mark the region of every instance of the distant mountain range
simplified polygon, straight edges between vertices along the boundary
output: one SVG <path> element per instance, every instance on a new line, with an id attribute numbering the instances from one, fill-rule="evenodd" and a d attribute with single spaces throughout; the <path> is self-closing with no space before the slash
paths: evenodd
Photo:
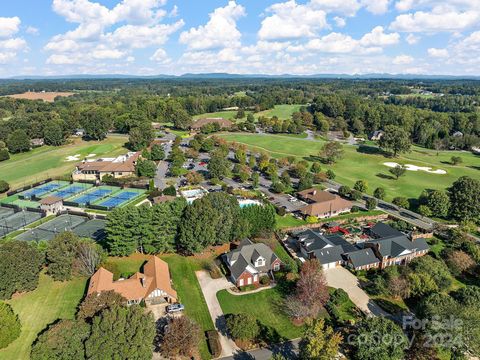
<path id="1" fill-rule="evenodd" d="M 89 74 L 78 74 L 50 76 L 35 76 L 31 75 L 15 76 L 7 78 L 11 80 L 42 80 L 75 79 L 245 79 L 252 78 L 275 79 L 291 79 L 295 78 L 302 79 L 393 79 L 401 79 L 405 80 L 412 79 L 439 80 L 439 79 L 454 80 L 464 79 L 473 80 L 480 80 L 480 76 L 466 75 L 461 76 L 453 75 L 429 75 L 407 74 L 390 74 L 386 73 L 360 74 L 348 75 L 350 74 L 323 74 L 301 75 L 284 74 L 278 75 L 256 74 L 240 74 L 218 73 L 201 73 L 197 74 L 191 73 L 187 73 L 182 75 L 167 75 L 163 74 L 142 76 L 138 75 L 118 74 L 103 74 L 99 75 Z"/>

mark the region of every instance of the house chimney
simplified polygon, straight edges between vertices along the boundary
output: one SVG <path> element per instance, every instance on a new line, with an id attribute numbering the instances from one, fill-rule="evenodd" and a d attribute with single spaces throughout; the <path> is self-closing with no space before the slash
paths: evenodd
<path id="1" fill-rule="evenodd" d="M 316 195 L 317 191 L 318 190 L 314 190 L 313 193 L 313 195 Z"/>
<path id="2" fill-rule="evenodd" d="M 141 277 L 140 280 L 143 288 L 147 287 L 146 286 L 145 278 L 143 277 Z"/>

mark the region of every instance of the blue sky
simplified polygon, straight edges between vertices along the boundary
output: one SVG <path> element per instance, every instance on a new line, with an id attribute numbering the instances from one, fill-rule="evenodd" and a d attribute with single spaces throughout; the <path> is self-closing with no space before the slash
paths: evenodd
<path id="1" fill-rule="evenodd" d="M 221 0 L 18 0 L 2 2 L 0 10 L 0 77 L 19 75 L 117 74 L 135 74 L 140 75 L 215 72 L 277 74 L 303 74 L 344 73 L 348 74 L 385 73 L 480 75 L 480 0 L 239 0 L 235 1 Z"/>

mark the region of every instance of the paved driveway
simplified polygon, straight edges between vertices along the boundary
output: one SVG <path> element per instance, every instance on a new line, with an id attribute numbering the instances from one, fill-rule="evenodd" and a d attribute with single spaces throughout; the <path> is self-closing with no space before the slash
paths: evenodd
<path id="1" fill-rule="evenodd" d="M 340 288 L 346 291 L 354 304 L 360 309 L 366 313 L 376 316 L 391 316 L 381 308 L 372 300 L 369 297 L 359 285 L 359 281 L 356 276 L 346 269 L 342 267 L 336 267 L 338 268 L 328 269 L 324 271 L 328 285 L 329 286 L 335 288 Z"/>
<path id="2" fill-rule="evenodd" d="M 232 339 L 230 339 L 227 335 L 225 318 L 219 302 L 216 295 L 218 291 L 229 288 L 233 286 L 230 282 L 223 277 L 219 279 L 212 279 L 207 271 L 197 271 L 196 274 L 198 280 L 213 322 L 220 336 L 220 341 L 222 348 L 222 352 L 220 357 L 225 357 L 232 356 L 240 351 Z"/>

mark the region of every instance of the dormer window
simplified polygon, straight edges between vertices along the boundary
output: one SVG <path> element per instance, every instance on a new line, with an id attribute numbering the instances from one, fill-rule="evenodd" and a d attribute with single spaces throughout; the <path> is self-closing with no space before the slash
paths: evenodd
<path id="1" fill-rule="evenodd" d="M 265 266 L 265 259 L 260 257 L 260 258 L 257 259 L 255 263 L 256 268 L 257 267 L 260 267 Z"/>

